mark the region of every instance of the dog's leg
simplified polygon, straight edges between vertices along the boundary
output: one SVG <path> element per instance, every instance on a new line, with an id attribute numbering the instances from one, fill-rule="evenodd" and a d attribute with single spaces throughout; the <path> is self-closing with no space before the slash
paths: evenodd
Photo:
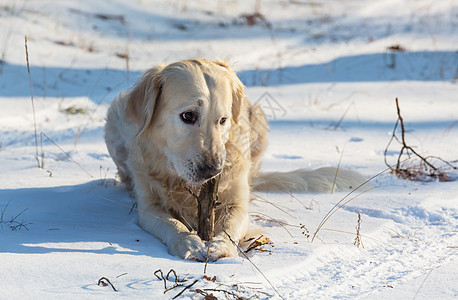
<path id="1" fill-rule="evenodd" d="M 146 208 L 140 209 L 139 216 L 139 225 L 145 230 L 149 232 L 161 240 L 168 248 L 168 252 L 172 255 L 191 260 L 204 261 L 205 255 L 205 245 L 201 239 L 197 234 L 189 232 L 185 225 L 162 210 L 160 207 L 150 206 Z"/>
<path id="2" fill-rule="evenodd" d="M 217 235 L 211 240 L 210 249 L 210 255 L 209 260 L 214 261 L 223 257 L 233 257 L 237 256 L 237 245 L 247 232 L 249 223 L 248 213 L 249 193 L 249 186 L 247 178 L 247 175 L 243 176 L 240 176 L 235 182 L 231 183 L 231 188 L 225 191 L 221 196 L 225 198 L 223 210 L 220 214 L 223 215 L 219 218 L 221 223 L 216 225 L 217 229 Z"/>
<path id="3" fill-rule="evenodd" d="M 154 182 L 150 185 L 144 180 L 140 180 L 140 176 L 136 176 L 135 181 L 136 182 L 135 189 L 138 204 L 139 214 L 139 225 L 145 230 L 149 232 L 162 241 L 168 248 L 169 254 L 186 259 L 204 261 L 205 255 L 205 244 L 197 234 L 190 232 L 186 226 L 180 221 L 173 217 L 160 206 L 159 193 L 153 193 L 154 187 Z"/>

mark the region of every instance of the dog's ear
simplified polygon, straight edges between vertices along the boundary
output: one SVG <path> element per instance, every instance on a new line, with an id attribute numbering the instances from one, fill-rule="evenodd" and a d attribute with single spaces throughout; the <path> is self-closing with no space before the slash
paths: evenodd
<path id="1" fill-rule="evenodd" d="M 245 87 L 236 74 L 230 66 L 228 62 L 223 60 L 218 60 L 214 62 L 220 66 L 228 70 L 230 74 L 229 77 L 231 81 L 232 95 L 232 119 L 234 123 L 238 123 L 242 108 L 246 97 L 245 92 Z"/>
<path id="2" fill-rule="evenodd" d="M 232 115 L 232 119 L 234 123 L 238 123 L 245 100 L 246 97 L 245 92 L 245 88 L 234 72 L 234 79 L 232 82 L 232 106 L 231 111 Z"/>
<path id="3" fill-rule="evenodd" d="M 126 107 L 126 113 L 139 127 L 137 135 L 142 134 L 152 123 L 154 114 L 161 96 L 163 83 L 161 73 L 165 66 L 159 66 L 150 69 L 143 74 L 139 82 L 137 83 L 129 94 L 129 98 Z"/>

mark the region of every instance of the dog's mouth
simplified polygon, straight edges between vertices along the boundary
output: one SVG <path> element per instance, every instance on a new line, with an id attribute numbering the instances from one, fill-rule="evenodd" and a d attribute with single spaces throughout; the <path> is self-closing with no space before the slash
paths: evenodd
<path id="1" fill-rule="evenodd" d="M 204 182 L 212 178 L 213 178 L 222 172 L 222 167 L 217 167 L 214 165 L 208 165 L 204 164 L 204 165 L 198 167 L 197 173 L 200 180 L 200 181 L 204 181 Z"/>
<path id="2" fill-rule="evenodd" d="M 220 174 L 223 170 L 224 164 L 224 160 L 220 160 L 219 158 L 204 157 L 199 155 L 195 160 L 189 160 L 186 164 L 185 171 L 182 177 L 184 179 L 189 183 L 200 185 L 213 178 Z"/>
<path id="3" fill-rule="evenodd" d="M 222 173 L 222 168 L 219 169 L 215 168 L 211 168 L 203 169 L 199 168 L 197 172 L 191 172 L 195 174 L 196 175 L 189 178 L 182 178 L 191 186 L 197 187 L 202 185 L 208 181 L 216 177 Z"/>
<path id="4" fill-rule="evenodd" d="M 207 181 L 213 178 L 222 173 L 225 163 L 225 156 L 221 157 L 224 159 L 216 158 L 204 157 L 200 155 L 192 159 L 183 160 L 169 151 L 165 151 L 168 161 L 168 167 L 177 175 L 182 179 L 190 186 L 196 187 L 201 185 Z"/>
<path id="5" fill-rule="evenodd" d="M 201 189 L 206 183 L 215 178 L 219 176 L 217 175 L 213 177 L 205 180 L 199 181 L 186 181 L 185 185 L 190 189 L 193 190 L 197 190 L 197 191 Z"/>
<path id="6" fill-rule="evenodd" d="M 178 176 L 186 182 L 189 186 L 196 187 L 200 186 L 209 180 L 217 176 L 222 173 L 224 164 L 204 164 L 206 163 L 197 164 L 189 159 L 185 164 L 181 165 L 181 164 L 176 165 L 172 163 L 168 165 L 176 172 Z"/>

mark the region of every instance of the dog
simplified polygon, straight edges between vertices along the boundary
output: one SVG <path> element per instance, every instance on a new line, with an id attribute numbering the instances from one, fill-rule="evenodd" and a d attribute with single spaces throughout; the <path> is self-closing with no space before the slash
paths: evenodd
<path id="1" fill-rule="evenodd" d="M 362 177 L 353 171 L 340 170 L 336 179 L 337 170 L 333 168 L 324 168 L 312 171 L 303 169 L 284 173 L 259 173 L 262 157 L 267 145 L 268 123 L 260 105 L 252 105 L 245 94 L 245 87 L 226 61 L 215 61 L 204 59 L 189 59 L 166 65 L 160 65 L 147 70 L 132 88 L 119 94 L 112 102 L 108 110 L 105 131 L 105 140 L 109 153 L 117 166 L 120 179 L 133 193 L 137 203 L 139 226 L 159 239 L 167 246 L 170 254 L 181 258 L 202 261 L 215 261 L 224 257 L 238 256 L 237 245 L 247 233 L 249 224 L 248 209 L 251 191 L 262 190 L 296 192 L 329 192 L 334 184 L 337 190 L 355 187 L 363 181 Z M 205 242 L 196 234 L 197 222 L 197 201 L 189 191 L 198 193 L 203 183 L 219 174 L 218 205 L 215 210 L 215 235 L 209 242 Z"/>

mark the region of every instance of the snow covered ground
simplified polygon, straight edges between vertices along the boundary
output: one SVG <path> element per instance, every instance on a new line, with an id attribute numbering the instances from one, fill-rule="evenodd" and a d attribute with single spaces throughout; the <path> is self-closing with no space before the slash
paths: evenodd
<path id="1" fill-rule="evenodd" d="M 348 197 L 359 195 L 333 214 L 312 241 L 312 236 L 328 211 L 347 194 L 342 192 L 330 194 L 286 194 L 258 193 L 250 208 L 252 228 L 259 228 L 274 243 L 244 257 L 225 259 L 209 264 L 204 278 L 204 264 L 179 259 L 168 254 L 165 246 L 136 225 L 136 212 L 131 212 L 132 199 L 116 179 L 116 170 L 103 142 L 104 117 L 110 101 L 117 93 L 131 85 L 145 69 L 158 63 L 196 57 L 228 59 L 246 85 L 250 99 L 263 105 L 270 117 L 270 143 L 264 159 L 263 170 L 286 170 L 340 165 L 371 177 L 386 169 L 384 154 L 397 118 L 394 99 L 398 96 L 406 127 L 406 139 L 420 154 L 438 156 L 457 165 L 458 147 L 458 7 L 455 1 L 416 0 L 330 1 L 242 1 L 238 0 L 200 1 L 89 1 L 85 0 L 49 1 L 1 0 L 0 8 L 0 299 L 170 299 L 191 284 L 196 283 L 178 297 L 185 299 L 203 299 L 206 292 L 220 298 L 236 296 L 281 299 L 349 298 L 380 299 L 458 299 L 458 182 L 415 182 L 398 179 L 386 171 L 373 180 L 374 188 L 360 195 L 364 188 Z M 164 293 L 164 282 L 155 277 L 155 270 L 174 270 L 183 285 Z M 395 141 L 387 152 L 388 161 L 395 164 L 400 146 Z M 354 245 L 359 213 L 361 218 L 360 231 L 363 247 Z M 31 86 L 25 57 L 24 36 L 28 38 Z M 117 290 L 96 283 L 103 277 L 107 278 Z M 165 286 L 172 287 L 176 282 L 172 274 Z M 45 168 L 37 168 L 36 152 Z M 35 146 L 34 119 L 36 124 L 38 151 Z M 31 88 L 33 92 L 35 115 L 32 109 Z"/>

